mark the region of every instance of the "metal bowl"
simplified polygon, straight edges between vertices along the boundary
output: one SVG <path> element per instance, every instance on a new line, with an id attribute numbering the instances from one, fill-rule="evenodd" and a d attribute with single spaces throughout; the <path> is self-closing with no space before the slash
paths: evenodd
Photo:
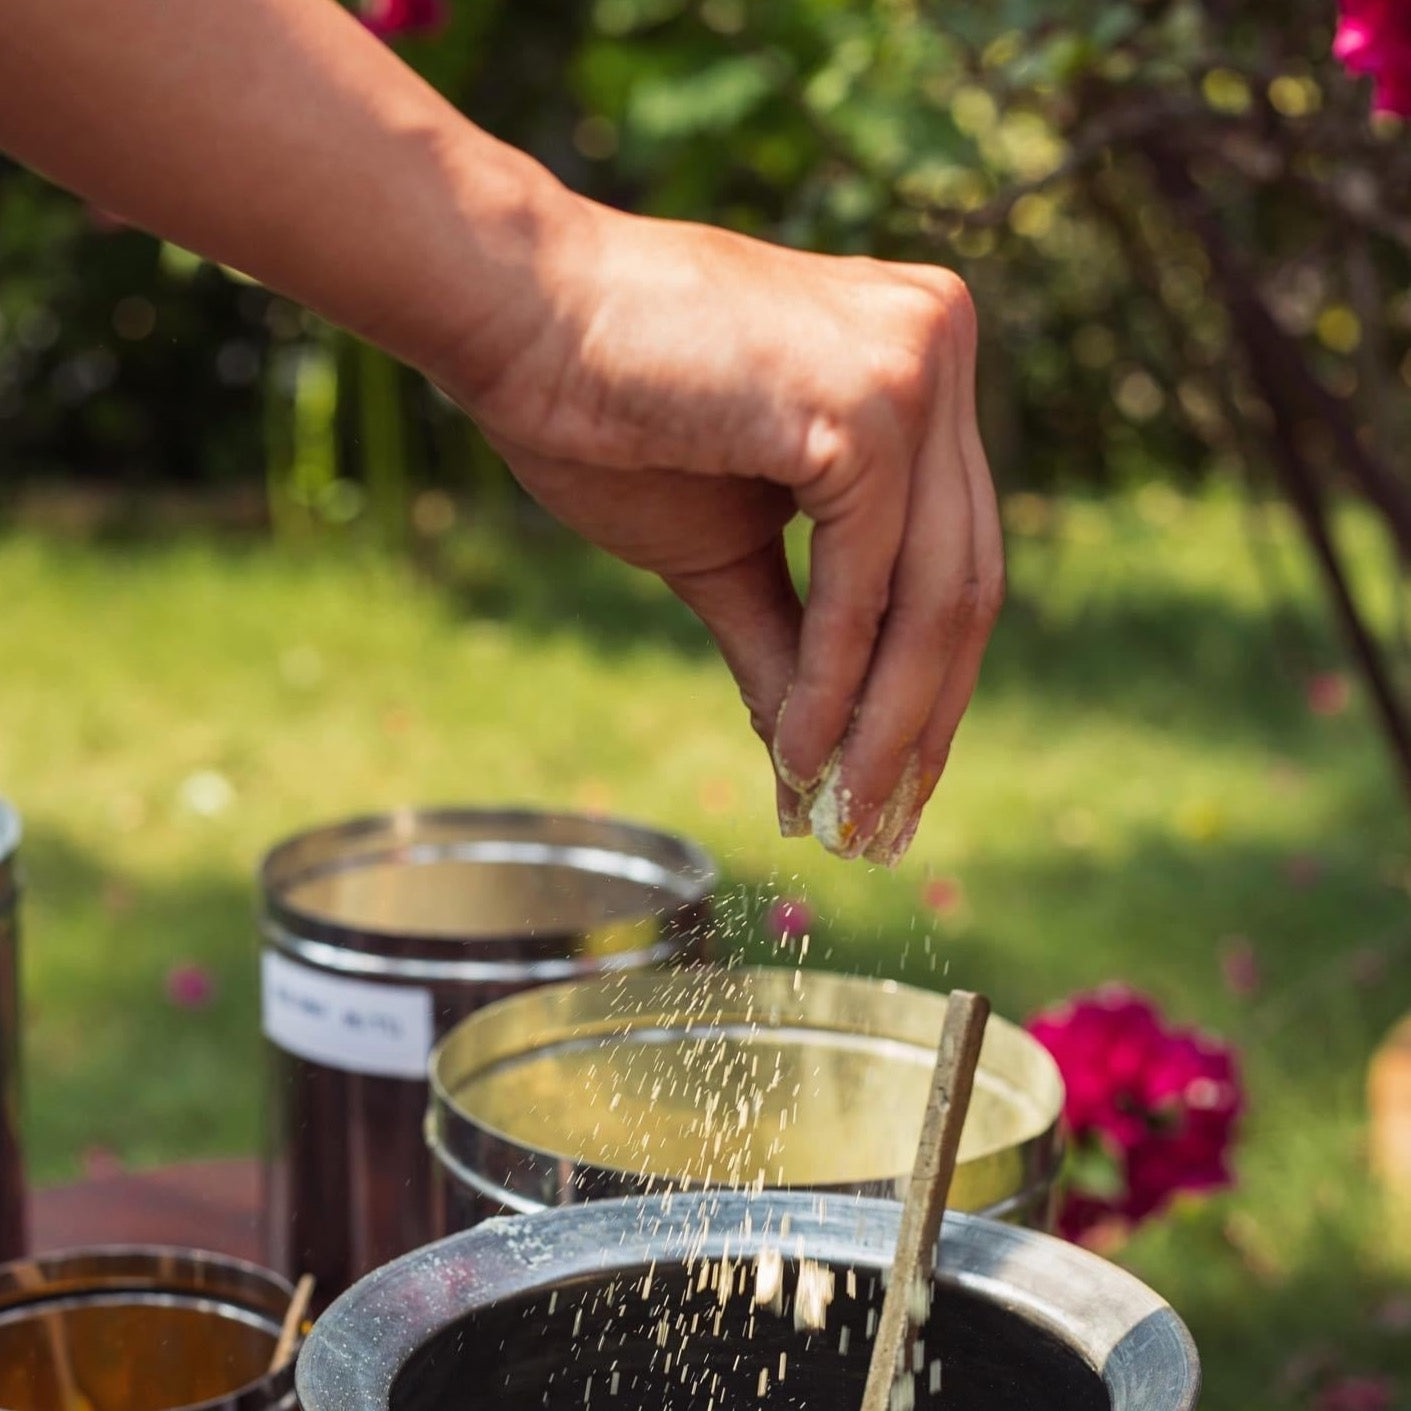
<path id="1" fill-rule="evenodd" d="M 883 1272 L 889 1268 L 901 1215 L 895 1202 L 794 1193 L 680 1192 L 496 1220 L 412 1254 L 368 1277 L 339 1299 L 317 1324 L 297 1365 L 297 1388 L 302 1411 L 455 1411 L 471 1402 L 481 1411 L 543 1406 L 548 1411 L 731 1411 L 743 1404 L 766 1410 L 850 1411 L 860 1403 Z M 1078 1248 L 1033 1231 L 953 1213 L 945 1219 L 931 1320 L 922 1332 L 924 1369 L 915 1388 L 920 1411 L 1193 1411 L 1201 1382 L 1197 1355 L 1185 1326 L 1167 1304 L 1131 1275 Z M 801 1257 L 823 1264 L 834 1275 L 834 1295 L 821 1330 L 796 1329 L 790 1307 Z M 756 1261 L 764 1250 L 781 1251 L 786 1264 L 778 1313 L 754 1303 Z"/>
<path id="2" fill-rule="evenodd" d="M 18 939 L 18 853 L 21 837 L 20 817 L 0 799 L 0 1261 L 18 1256 L 26 1247 L 25 1183 L 20 1136 L 20 1021 Z"/>
<path id="3" fill-rule="evenodd" d="M 904 1198 L 946 1009 L 946 996 L 889 982 L 783 969 L 698 969 L 616 977 L 539 989 L 486 1007 L 453 1029 L 431 1055 L 427 1140 L 444 1175 L 440 1234 L 468 1227 L 479 1219 L 672 1186 L 812 1189 Z M 952 1207 L 1046 1227 L 1061 1148 L 1062 1081 L 1047 1051 L 1015 1025 L 994 1017 L 989 1024 L 951 1198 Z"/>
<path id="4" fill-rule="evenodd" d="M 181 1249 L 115 1246 L 68 1252 L 0 1265 L 0 1407 L 7 1411 L 64 1411 L 54 1358 L 69 1363 L 77 1390 L 102 1411 L 295 1411 L 292 1363 L 272 1375 L 268 1370 L 293 1290 L 285 1279 L 253 1265 L 216 1255 Z"/>

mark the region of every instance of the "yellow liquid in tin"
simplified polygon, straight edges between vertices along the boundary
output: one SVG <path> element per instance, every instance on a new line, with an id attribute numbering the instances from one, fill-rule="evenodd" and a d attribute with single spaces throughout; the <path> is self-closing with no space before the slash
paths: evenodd
<path id="1" fill-rule="evenodd" d="M 767 1188 L 840 1186 L 907 1176 L 913 1164 L 935 1056 L 905 1045 L 862 1042 L 845 1034 L 805 1043 L 762 1029 L 746 1034 L 714 1034 L 699 1038 L 634 1036 L 541 1050 L 470 1078 L 452 1094 L 459 1109 L 524 1147 L 585 1164 L 683 1184 Z M 982 1071 L 977 1081 L 960 1148 L 961 1163 L 996 1150 L 1042 1127 L 1042 1119 L 1021 1094 Z"/>

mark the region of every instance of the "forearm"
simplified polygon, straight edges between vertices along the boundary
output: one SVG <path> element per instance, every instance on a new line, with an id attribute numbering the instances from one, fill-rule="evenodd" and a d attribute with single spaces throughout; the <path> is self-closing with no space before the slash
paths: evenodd
<path id="1" fill-rule="evenodd" d="M 476 129 L 331 0 L 0 0 L 0 148 L 115 214 L 241 270 L 424 367 L 469 327 L 484 327 L 488 346 L 519 336 L 509 325 L 527 316 L 524 294 L 537 280 L 545 225 L 560 218 L 561 189 L 537 164 Z"/>

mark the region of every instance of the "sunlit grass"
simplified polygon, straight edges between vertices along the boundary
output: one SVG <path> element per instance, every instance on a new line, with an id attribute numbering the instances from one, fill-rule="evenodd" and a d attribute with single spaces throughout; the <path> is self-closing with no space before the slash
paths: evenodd
<path id="1" fill-rule="evenodd" d="M 1127 1256 L 1189 1316 L 1210 1362 L 1209 1408 L 1266 1405 L 1282 1363 L 1313 1341 L 1344 1349 L 1354 1365 L 1411 1369 L 1411 1356 L 1368 1317 L 1398 1259 L 1379 1230 L 1362 1163 L 1362 1080 L 1369 1049 L 1408 1003 L 1404 812 L 1364 702 L 1328 719 L 1308 709 L 1307 674 L 1342 668 L 1303 562 L 1280 527 L 1278 582 L 1256 572 L 1240 510 L 1227 500 L 1185 501 L 1158 490 L 1113 503 L 1012 504 L 1012 598 L 947 781 L 910 859 L 896 875 L 832 861 L 811 844 L 777 839 L 767 769 L 729 680 L 691 619 L 652 583 L 544 534 L 464 533 L 433 576 L 350 552 L 297 553 L 203 539 L 102 545 L 0 537 L 0 787 L 28 822 L 25 959 L 30 1157 L 38 1181 L 71 1177 L 95 1146 L 135 1164 L 257 1148 L 260 1076 L 251 876 L 262 848 L 303 824 L 410 801 L 512 803 L 614 811 L 696 835 L 723 861 L 731 940 L 760 955 L 769 947 L 747 920 L 760 891 L 806 898 L 822 920 L 809 959 L 858 971 L 985 988 L 1013 1018 L 1078 987 L 1118 978 L 1153 990 L 1174 1015 L 1242 1042 L 1252 1103 L 1239 1192 L 1141 1236 Z M 1262 994 L 1242 1001 L 1221 986 L 1219 949 L 1234 934 L 1250 938 L 1265 976 Z M 193 1013 L 167 1002 L 164 976 L 184 960 L 210 966 L 220 986 L 213 1007 Z M 1348 521 L 1362 573 L 1380 585 L 1387 561 L 1371 526 Z M 939 876 L 955 901 L 937 915 L 922 893 Z"/>

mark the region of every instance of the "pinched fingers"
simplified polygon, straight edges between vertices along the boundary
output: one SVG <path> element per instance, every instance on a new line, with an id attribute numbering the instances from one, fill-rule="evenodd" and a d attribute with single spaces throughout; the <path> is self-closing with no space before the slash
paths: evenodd
<path id="1" fill-rule="evenodd" d="M 1002 553 L 994 496 L 975 421 L 974 386 L 975 332 L 973 311 L 960 283 L 938 271 L 932 390 L 928 419 L 905 488 L 890 492 L 906 514 L 900 540 L 896 546 L 884 613 L 876 622 L 864 680 L 852 686 L 855 694 L 842 745 L 834 750 L 814 791 L 810 823 L 821 842 L 840 855 L 894 864 L 908 847 L 922 808 L 936 785 L 958 721 L 972 693 L 1002 590 Z M 854 544 L 863 533 L 854 525 Z"/>
<path id="2" fill-rule="evenodd" d="M 702 572 L 667 576 L 668 584 L 705 623 L 737 683 L 753 727 L 768 748 L 773 749 L 776 724 L 792 677 L 799 646 L 801 607 L 788 570 L 782 539 L 777 538 L 736 562 Z M 786 837 L 806 833 L 806 814 L 796 793 L 780 779 L 775 788 L 780 830 Z"/>
<path id="3" fill-rule="evenodd" d="M 799 491 L 799 504 L 815 523 L 811 541 L 810 584 L 803 615 L 796 670 L 781 713 L 773 746 L 778 778 L 811 804 L 849 727 L 887 609 L 905 521 L 905 480 L 895 459 L 887 465 L 876 445 L 834 435 L 829 427 L 818 432 L 813 450 L 822 465 L 816 479 Z"/>

